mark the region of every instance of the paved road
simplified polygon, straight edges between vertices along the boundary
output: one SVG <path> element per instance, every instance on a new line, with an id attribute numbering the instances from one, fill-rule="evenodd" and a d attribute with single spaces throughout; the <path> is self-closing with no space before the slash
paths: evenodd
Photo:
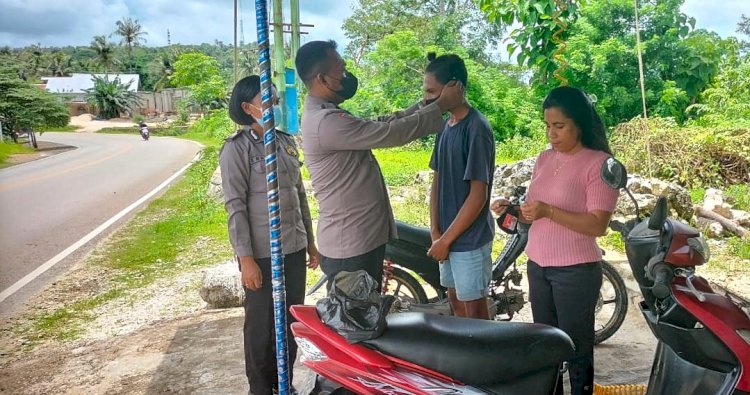
<path id="1" fill-rule="evenodd" d="M 197 144 L 185 140 L 155 137 L 145 143 L 138 135 L 105 135 L 82 133 L 45 133 L 38 139 L 78 147 L 76 149 L 43 159 L 0 170 L 0 292 L 4 291 L 26 275 L 74 243 L 163 182 L 190 161 L 200 148 Z M 38 280 L 24 287 L 26 293 L 41 287 Z"/>

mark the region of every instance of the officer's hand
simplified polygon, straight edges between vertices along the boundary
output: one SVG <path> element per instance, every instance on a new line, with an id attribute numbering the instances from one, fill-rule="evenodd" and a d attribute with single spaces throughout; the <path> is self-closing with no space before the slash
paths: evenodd
<path id="1" fill-rule="evenodd" d="M 256 291 L 262 287 L 262 274 L 260 269 L 255 260 L 251 257 L 240 257 L 241 278 L 241 282 L 244 287 L 253 291 Z"/>
<path id="2" fill-rule="evenodd" d="M 459 81 L 453 80 L 444 86 L 440 96 L 436 102 L 442 111 L 444 112 L 457 106 L 463 103 L 465 99 L 465 90 L 463 84 Z"/>
<path id="3" fill-rule="evenodd" d="M 314 242 L 308 245 L 307 250 L 308 259 L 307 263 L 307 267 L 311 269 L 316 269 L 319 265 L 320 259 L 320 255 Z"/>

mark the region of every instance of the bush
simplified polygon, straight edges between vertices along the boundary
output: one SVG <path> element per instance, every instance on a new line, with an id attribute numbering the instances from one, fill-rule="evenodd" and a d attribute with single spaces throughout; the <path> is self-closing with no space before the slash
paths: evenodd
<path id="1" fill-rule="evenodd" d="M 741 126 L 707 127 L 693 126 L 681 127 L 671 118 L 652 118 L 645 122 L 639 118 L 616 126 L 610 142 L 615 155 L 623 162 L 630 172 L 659 178 L 675 182 L 687 188 L 714 186 L 719 187 L 750 182 L 750 147 L 747 143 L 750 139 L 750 129 Z"/>
<path id="2" fill-rule="evenodd" d="M 223 140 L 235 131 L 235 126 L 228 114 L 228 110 L 224 109 L 210 111 L 207 115 L 193 124 L 189 130 L 192 133 L 203 135 L 208 137 L 213 140 Z"/>

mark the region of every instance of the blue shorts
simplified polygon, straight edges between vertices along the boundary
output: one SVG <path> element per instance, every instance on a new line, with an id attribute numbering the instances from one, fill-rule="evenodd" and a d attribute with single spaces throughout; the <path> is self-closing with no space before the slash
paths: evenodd
<path id="1" fill-rule="evenodd" d="M 471 251 L 457 252 L 450 252 L 448 260 L 441 262 L 439 266 L 440 272 L 440 282 L 443 287 L 456 289 L 457 299 L 461 301 L 470 301 L 479 299 L 488 295 L 488 288 L 491 277 L 492 267 L 491 253 L 492 241 L 479 248 Z"/>

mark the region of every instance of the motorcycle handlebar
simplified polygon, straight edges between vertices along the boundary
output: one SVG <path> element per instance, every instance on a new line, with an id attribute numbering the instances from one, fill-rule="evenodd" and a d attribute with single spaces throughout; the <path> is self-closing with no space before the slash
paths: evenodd
<path id="1" fill-rule="evenodd" d="M 653 270 L 654 274 L 654 284 L 652 288 L 652 292 L 655 297 L 659 299 L 665 299 L 670 295 L 671 291 L 670 289 L 673 276 L 673 272 L 667 265 L 661 264 L 656 266 Z"/>

